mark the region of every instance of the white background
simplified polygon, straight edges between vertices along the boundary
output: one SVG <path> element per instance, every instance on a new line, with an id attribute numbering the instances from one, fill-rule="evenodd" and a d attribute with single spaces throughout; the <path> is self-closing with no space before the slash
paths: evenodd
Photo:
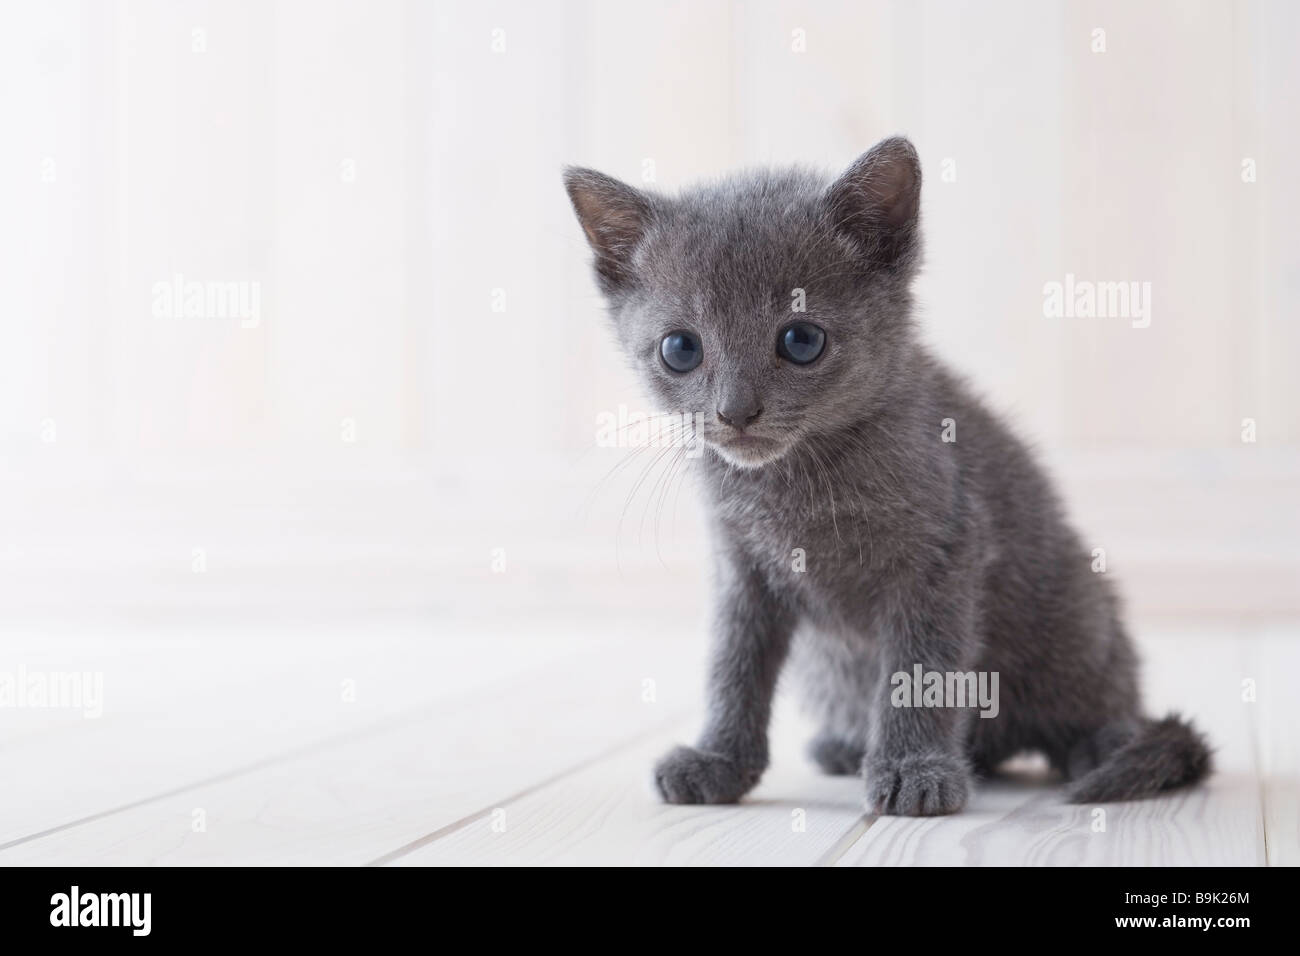
<path id="1" fill-rule="evenodd" d="M 1088 542 L 1102 548 L 1138 614 L 1258 618 L 1300 612 L 1298 523 L 1300 247 L 1296 244 L 1300 6 L 1283 2 L 1048 3 L 140 2 L 5 2 L 0 40 L 0 261 L 5 329 L 0 356 L 0 617 L 33 628 L 68 618 L 411 612 L 437 630 L 447 617 L 499 619 L 507 611 L 622 621 L 660 617 L 665 631 L 696 629 L 706 593 L 704 545 L 690 488 L 664 497 L 646 452 L 606 479 L 628 450 L 593 448 L 598 413 L 642 406 L 633 378 L 614 349 L 558 175 L 572 161 L 663 190 L 747 164 L 801 162 L 839 169 L 884 135 L 909 134 L 924 158 L 927 267 L 917 286 L 927 337 L 1030 439 L 1061 480 Z M 1152 326 L 1135 330 L 1125 319 L 1045 319 L 1042 286 L 1065 278 L 1152 283 Z M 187 280 L 259 282 L 261 322 L 156 317 L 152 288 L 180 272 Z M 1258 441 L 1241 442 L 1242 419 L 1255 419 Z"/>

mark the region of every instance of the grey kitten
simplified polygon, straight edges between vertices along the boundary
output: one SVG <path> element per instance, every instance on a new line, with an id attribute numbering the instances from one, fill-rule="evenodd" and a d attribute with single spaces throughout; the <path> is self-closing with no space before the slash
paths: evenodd
<path id="1" fill-rule="evenodd" d="M 895 137 L 879 143 L 832 183 L 806 170 L 752 171 L 670 197 L 636 189 L 589 169 L 567 168 L 564 183 L 595 256 L 594 267 L 624 349 L 666 411 L 703 415 L 696 433 L 706 448 L 700 463 L 716 546 L 718 599 L 707 725 L 696 747 L 678 747 L 656 765 L 656 787 L 670 803 L 733 803 L 757 784 L 768 763 L 767 731 L 774 689 L 788 658 L 798 671 L 822 726 L 810 754 L 828 773 L 864 773 L 870 810 L 909 815 L 950 814 L 965 805 L 973 778 L 1021 751 L 1042 751 L 1070 782 L 1069 799 L 1085 803 L 1136 798 L 1195 782 L 1210 770 L 1210 753 L 1201 735 L 1174 715 L 1158 721 L 1142 714 L 1135 652 L 1121 622 L 1116 597 L 1065 519 L 1051 484 L 1018 439 L 916 340 L 910 285 L 919 263 L 920 165 L 912 144 Z M 949 706 L 901 706 L 924 700 L 896 690 L 920 666 L 923 675 L 997 674 L 997 716 L 987 720 L 955 697 L 925 698 Z"/>

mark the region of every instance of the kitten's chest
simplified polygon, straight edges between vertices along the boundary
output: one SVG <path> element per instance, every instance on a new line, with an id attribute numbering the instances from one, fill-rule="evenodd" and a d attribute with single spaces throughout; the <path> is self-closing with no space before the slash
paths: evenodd
<path id="1" fill-rule="evenodd" d="M 873 552 L 873 543 L 870 539 L 868 518 L 861 507 L 849 508 L 811 508 L 789 504 L 773 505 L 760 502 L 748 502 L 744 507 L 732 510 L 723 524 L 727 536 L 769 573 L 782 576 L 786 574 L 807 575 L 813 568 L 823 571 L 850 566 L 865 569 Z"/>
<path id="2" fill-rule="evenodd" d="M 814 494 L 756 483 L 713 500 L 718 531 L 727 538 L 727 544 L 745 554 L 758 567 L 772 590 L 802 607 L 807 615 L 828 621 L 860 616 L 887 574 L 894 551 L 890 540 L 882 533 L 887 509 L 865 494 L 839 487 L 840 494 Z"/>

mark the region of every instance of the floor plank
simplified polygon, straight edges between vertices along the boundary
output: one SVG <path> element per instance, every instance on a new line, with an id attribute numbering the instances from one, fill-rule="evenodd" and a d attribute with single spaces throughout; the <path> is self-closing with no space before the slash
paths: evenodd
<path id="1" fill-rule="evenodd" d="M 1103 831 L 1093 808 L 1063 805 L 1059 785 L 1032 767 L 979 787 L 965 814 L 922 820 L 864 815 L 860 780 L 823 777 L 802 755 L 812 729 L 785 697 L 778 704 L 772 767 L 758 790 L 739 806 L 664 807 L 650 790 L 650 767 L 671 744 L 692 739 L 702 699 L 704 644 L 696 638 L 664 638 L 652 622 L 627 628 L 482 625 L 429 628 L 429 622 L 383 622 L 368 631 L 346 621 L 314 629 L 271 622 L 253 629 L 174 632 L 135 630 L 107 641 L 83 631 L 52 641 L 47 634 L 7 634 L 0 644 L 0 671 L 10 659 L 53 669 L 99 666 L 106 675 L 105 716 L 97 721 L 62 712 L 0 712 L 0 748 L 8 768 L 0 808 L 0 864 L 281 864 L 942 865 L 1295 865 L 1300 842 L 1295 733 L 1300 717 L 1290 683 L 1300 659 L 1295 628 L 1167 629 L 1143 639 L 1148 707 L 1155 714 L 1175 707 L 1196 720 L 1217 747 L 1218 772 L 1207 786 L 1158 799 L 1106 806 Z M 357 701 L 340 705 L 339 681 L 356 680 Z M 1242 700 L 1245 679 L 1256 680 L 1256 702 Z M 202 809 L 205 829 L 194 829 L 194 812 Z"/>
<path id="2" fill-rule="evenodd" d="M 860 780 L 822 776 L 800 756 L 812 729 L 783 705 L 773 736 L 773 765 L 758 788 L 742 804 L 731 806 L 666 806 L 653 794 L 650 779 L 653 762 L 675 743 L 690 739 L 697 720 L 687 722 L 638 746 L 560 780 L 518 801 L 502 804 L 499 815 L 482 818 L 393 862 L 403 866 L 432 865 L 812 865 L 838 853 L 838 846 L 865 824 Z"/>
<path id="3" fill-rule="evenodd" d="M 1258 787 L 1253 775 L 1218 775 L 1205 787 L 1163 798 L 1102 807 L 1105 830 L 1098 830 L 1097 807 L 1065 805 L 1058 786 L 1044 784 L 1041 780 L 997 781 L 978 788 L 967 811 L 951 817 L 916 820 L 893 817 L 880 818 L 836 865 L 861 866 L 929 865 L 950 866 L 1221 866 L 1256 865 Z"/>
<path id="4" fill-rule="evenodd" d="M 987 783 L 978 788 L 966 813 L 923 821 L 890 817 L 875 822 L 839 861 L 839 865 L 1258 865 L 1264 861 L 1263 825 L 1259 808 L 1260 787 L 1252 751 L 1249 710 L 1241 704 L 1239 689 L 1246 643 L 1241 634 L 1170 633 L 1143 641 L 1148 708 L 1156 714 L 1175 706 L 1194 718 L 1218 748 L 1218 773 L 1206 786 L 1155 799 L 1096 807 L 1064 805 L 1060 784 L 1053 784 L 1041 766 L 1038 774 Z"/>
<path id="5" fill-rule="evenodd" d="M 37 838 L 0 850 L 0 864 L 363 864 L 619 746 L 681 714 L 697 693 L 687 655 L 673 641 L 618 639 L 587 653 L 570 654 L 469 695 L 458 695 L 283 760 Z M 644 681 L 651 674 L 657 683 L 653 702 L 643 699 Z M 203 810 L 206 830 L 193 830 L 194 812 Z M 491 646 L 479 652 L 490 657 L 501 648 Z"/>
<path id="6" fill-rule="evenodd" d="M 1253 643 L 1246 673 L 1256 684 L 1256 702 L 1252 705 L 1257 715 L 1257 746 L 1260 769 L 1264 780 L 1262 802 L 1268 863 L 1272 866 L 1300 866 L 1300 744 L 1296 741 L 1300 726 L 1300 698 L 1295 689 L 1296 674 L 1300 674 L 1300 635 L 1294 629 L 1275 626 L 1264 629 Z"/>
<path id="7" fill-rule="evenodd" d="M 0 789 L 0 847 L 44 830 L 305 751 L 442 700 L 472 693 L 571 654 L 588 653 L 602 644 L 596 635 L 553 632 L 539 626 L 530 634 L 496 634 L 459 625 L 434 630 L 426 620 L 371 621 L 368 627 L 357 621 L 303 623 L 282 621 L 235 627 L 168 622 L 122 627 L 81 625 L 51 633 L 7 630 L 0 646 L 0 671 L 16 673 L 20 662 L 29 671 L 102 672 L 105 712 L 96 720 L 77 712 L 50 708 L 0 708 L 0 758 L 6 767 L 5 786 Z"/>

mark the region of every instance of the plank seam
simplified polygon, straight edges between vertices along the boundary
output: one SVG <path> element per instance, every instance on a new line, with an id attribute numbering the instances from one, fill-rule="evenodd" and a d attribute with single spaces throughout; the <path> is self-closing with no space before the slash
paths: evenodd
<path id="1" fill-rule="evenodd" d="M 548 661 L 505 679 L 495 681 L 469 692 L 431 700 L 405 713 L 339 734 L 328 735 L 310 742 L 210 776 L 122 804 L 1 843 L 0 853 L 12 848 L 202 788 L 222 783 L 285 763 L 289 763 L 318 752 L 349 744 L 399 728 L 422 716 L 453 708 L 464 699 L 477 696 L 503 686 L 509 686 L 533 679 L 537 672 L 545 670 L 555 662 Z M 576 648 L 555 659 L 562 660 L 588 651 Z"/>
<path id="2" fill-rule="evenodd" d="M 830 867 L 835 865 L 843 856 L 847 854 L 879 819 L 879 815 L 869 815 L 865 814 L 856 820 L 853 824 L 820 859 L 813 864 L 816 867 Z"/>
<path id="3" fill-rule="evenodd" d="M 670 728 L 683 724 L 694 715 L 694 710 L 684 709 L 674 715 L 635 735 L 553 774 L 534 784 L 484 808 L 405 844 L 365 864 L 366 867 L 386 866 L 399 859 L 436 842 L 488 816 L 498 807 L 518 801 L 541 791 L 565 778 L 576 774 L 607 759 L 657 736 L 665 734 Z"/>

